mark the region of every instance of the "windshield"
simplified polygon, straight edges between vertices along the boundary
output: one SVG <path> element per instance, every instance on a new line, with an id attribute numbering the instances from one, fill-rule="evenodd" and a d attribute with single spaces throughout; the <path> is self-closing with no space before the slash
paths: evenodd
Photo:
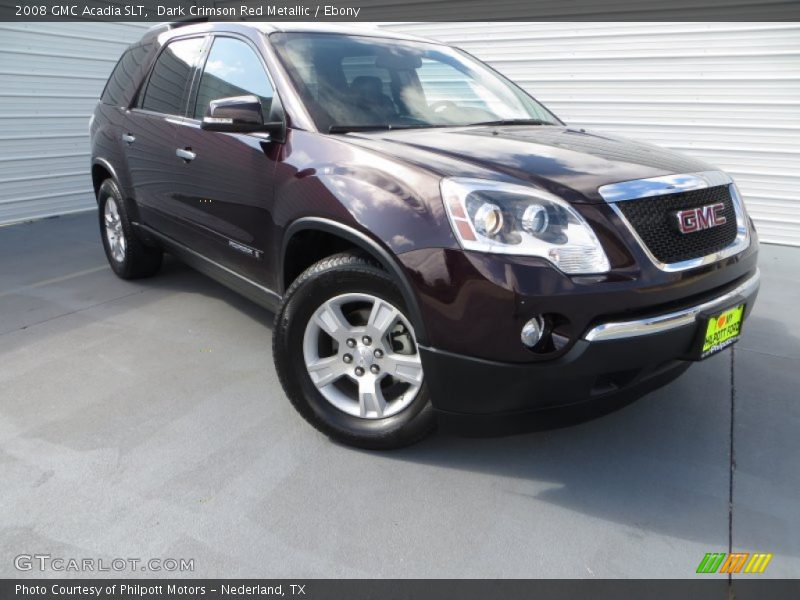
<path id="1" fill-rule="evenodd" d="M 499 122 L 515 122 L 535 124 L 561 124 L 556 117 L 515 85 L 467 54 L 444 45 L 379 38 L 325 33 L 272 33 L 270 39 L 317 127 L 323 132 L 339 132 L 369 129 L 458 126 Z"/>

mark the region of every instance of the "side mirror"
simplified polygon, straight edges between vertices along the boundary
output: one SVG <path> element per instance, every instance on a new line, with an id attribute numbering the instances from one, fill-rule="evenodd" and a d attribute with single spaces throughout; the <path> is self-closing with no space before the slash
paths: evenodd
<path id="1" fill-rule="evenodd" d="M 201 124 L 202 130 L 233 133 L 249 133 L 264 132 L 269 134 L 272 140 L 282 142 L 285 137 L 285 123 L 281 121 L 267 123 L 263 121 L 261 100 L 255 95 L 240 96 L 223 98 L 211 101 Z"/>

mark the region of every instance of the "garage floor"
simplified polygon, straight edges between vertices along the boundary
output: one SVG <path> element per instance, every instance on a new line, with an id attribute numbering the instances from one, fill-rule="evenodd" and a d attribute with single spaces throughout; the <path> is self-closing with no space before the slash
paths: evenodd
<path id="1" fill-rule="evenodd" d="M 196 577 L 691 577 L 705 552 L 769 552 L 775 554 L 763 577 L 800 576 L 800 315 L 800 248 L 762 247 L 763 289 L 743 340 L 735 348 L 698 365 L 668 387 L 601 419 L 568 428 L 514 437 L 475 440 L 439 434 L 413 448 L 391 453 L 369 453 L 335 445 L 305 424 L 284 398 L 271 363 L 271 314 L 171 259 L 156 278 L 131 283 L 117 280 L 105 263 L 93 213 L 0 228 L 0 577 L 22 576 L 13 566 L 15 555 L 39 553 L 68 558 L 194 558 Z"/>

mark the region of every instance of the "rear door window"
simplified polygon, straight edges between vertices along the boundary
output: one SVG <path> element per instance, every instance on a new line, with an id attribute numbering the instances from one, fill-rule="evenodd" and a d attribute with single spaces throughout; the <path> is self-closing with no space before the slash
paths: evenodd
<path id="1" fill-rule="evenodd" d="M 185 97 L 192 73 L 202 50 L 205 40 L 204 36 L 173 41 L 161 52 L 153 68 L 141 105 L 142 109 L 170 115 L 184 115 Z"/>

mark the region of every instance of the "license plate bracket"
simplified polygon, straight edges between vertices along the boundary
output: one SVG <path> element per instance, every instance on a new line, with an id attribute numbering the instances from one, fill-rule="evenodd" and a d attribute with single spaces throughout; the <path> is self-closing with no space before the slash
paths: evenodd
<path id="1" fill-rule="evenodd" d="M 743 301 L 725 308 L 699 313 L 697 320 L 698 324 L 698 335 L 694 345 L 694 360 L 703 360 L 731 346 L 740 339 L 742 326 L 746 307 Z"/>

